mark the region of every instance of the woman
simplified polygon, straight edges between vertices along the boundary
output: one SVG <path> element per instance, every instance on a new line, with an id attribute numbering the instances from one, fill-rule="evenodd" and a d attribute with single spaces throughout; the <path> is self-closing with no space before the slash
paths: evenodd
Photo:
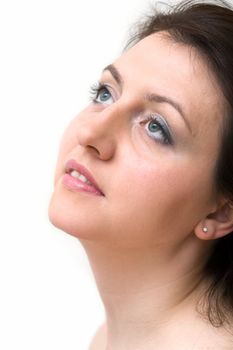
<path id="1" fill-rule="evenodd" d="M 165 14 L 156 13 L 138 26 L 138 31 L 131 40 L 124 53 L 112 64 L 104 68 L 99 82 L 92 89 L 92 102 L 71 123 L 65 133 L 61 144 L 55 176 L 55 186 L 49 209 L 50 220 L 54 225 L 79 239 L 87 253 L 106 312 L 106 322 L 94 338 L 91 349 L 122 350 L 181 349 L 233 349 L 232 317 L 233 303 L 233 239 L 233 101 L 233 11 L 226 5 L 204 4 L 189 2 L 180 5 Z"/>

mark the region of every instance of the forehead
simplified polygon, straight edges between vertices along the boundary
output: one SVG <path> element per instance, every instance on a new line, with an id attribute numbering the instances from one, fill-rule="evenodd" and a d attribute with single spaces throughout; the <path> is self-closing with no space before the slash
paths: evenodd
<path id="1" fill-rule="evenodd" d="M 208 64 L 207 60 L 196 49 L 184 44 L 176 42 L 169 37 L 167 33 L 159 32 L 151 35 L 140 41 L 116 60 L 114 64 L 120 72 L 124 80 L 126 86 L 130 88 L 136 93 L 147 93 L 149 91 L 172 97 L 180 103 L 185 113 L 193 125 L 194 132 L 197 133 L 202 130 L 202 124 L 208 122 L 215 123 L 220 121 L 219 114 L 223 115 L 224 105 L 224 99 L 217 81 Z"/>

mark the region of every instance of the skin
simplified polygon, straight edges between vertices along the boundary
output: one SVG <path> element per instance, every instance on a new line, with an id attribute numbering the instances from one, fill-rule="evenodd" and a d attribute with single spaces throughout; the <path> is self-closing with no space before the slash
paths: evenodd
<path id="1" fill-rule="evenodd" d="M 225 108 L 224 99 L 216 81 L 205 61 L 195 49 L 174 42 L 164 33 L 156 33 L 142 40 L 117 59 L 114 64 L 125 82 L 121 87 L 109 70 L 103 72 L 100 81 L 108 86 L 108 90 L 101 90 L 97 97 L 97 103 L 90 103 L 85 110 L 73 119 L 63 135 L 55 174 L 54 189 L 49 208 L 49 218 L 54 225 L 79 239 L 87 253 L 106 312 L 105 345 L 95 342 L 90 349 L 125 350 L 140 350 L 161 349 L 206 349 L 220 340 L 218 349 L 227 349 L 229 342 L 227 335 L 212 329 L 194 309 L 207 283 L 202 272 L 216 239 L 230 232 L 232 228 L 233 215 L 226 215 L 226 201 L 216 193 L 214 185 L 214 168 L 220 148 L 220 130 Z M 105 196 L 99 196 L 67 189 L 62 183 L 65 162 L 71 158 L 84 165 L 91 172 Z M 145 119 L 152 114 L 157 115 L 168 124 L 173 140 L 172 144 L 164 143 L 160 128 L 152 123 L 156 129 L 147 129 L 151 123 Z M 175 108 L 167 103 L 147 101 L 144 96 L 152 93 L 168 96 L 182 105 L 187 123 Z M 208 235 L 201 229 L 208 226 Z"/>

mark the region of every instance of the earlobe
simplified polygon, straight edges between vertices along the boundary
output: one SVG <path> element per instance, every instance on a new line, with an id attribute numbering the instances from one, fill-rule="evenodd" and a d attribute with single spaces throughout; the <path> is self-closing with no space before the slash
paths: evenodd
<path id="1" fill-rule="evenodd" d="M 215 225 L 214 227 L 213 222 L 208 221 L 210 220 L 205 219 L 198 223 L 194 229 L 194 232 L 196 236 L 200 239 L 205 240 L 212 240 L 216 238 Z"/>
<path id="2" fill-rule="evenodd" d="M 220 238 L 224 236 L 233 232 L 233 207 L 232 203 L 226 202 L 214 212 L 207 215 L 205 219 L 198 223 L 194 229 L 194 232 L 199 239 L 206 240 L 212 240 Z"/>

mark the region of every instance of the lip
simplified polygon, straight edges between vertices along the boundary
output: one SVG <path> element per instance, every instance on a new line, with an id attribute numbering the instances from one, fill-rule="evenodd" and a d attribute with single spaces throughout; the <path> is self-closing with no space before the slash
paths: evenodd
<path id="1" fill-rule="evenodd" d="M 104 196 L 104 194 L 95 180 L 91 173 L 82 165 L 78 163 L 73 159 L 69 159 L 65 165 L 65 170 L 66 174 L 65 177 L 69 176 L 69 177 L 73 179 L 72 183 L 69 179 L 68 184 L 70 184 L 76 182 L 81 185 L 81 187 L 79 186 L 78 185 L 77 190 L 79 190 L 87 192 L 91 192 L 98 195 Z M 70 173 L 73 169 L 74 170 L 78 171 L 80 174 L 84 175 L 91 184 L 92 185 L 89 185 L 79 180 L 72 177 L 71 177 Z"/>

